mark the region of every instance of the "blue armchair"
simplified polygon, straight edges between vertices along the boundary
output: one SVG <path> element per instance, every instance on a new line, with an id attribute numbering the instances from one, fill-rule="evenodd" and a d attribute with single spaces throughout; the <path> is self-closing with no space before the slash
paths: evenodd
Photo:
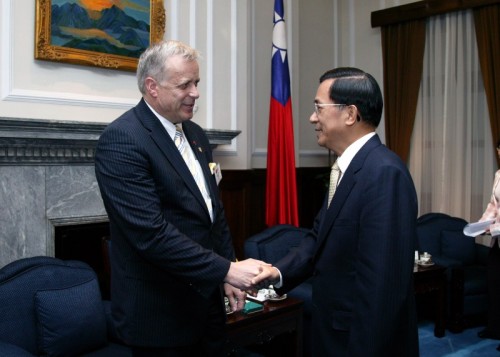
<path id="1" fill-rule="evenodd" d="M 0 272 L 0 356 L 94 356 L 131 356 L 131 350 L 116 341 L 109 315 L 108 302 L 102 301 L 96 274 L 87 264 L 79 261 L 65 261 L 50 257 L 40 256 L 17 260 L 3 267 Z"/>
<path id="2" fill-rule="evenodd" d="M 483 245 L 475 243 L 475 238 L 463 235 L 463 228 L 467 223 L 464 219 L 450 216 L 442 213 L 427 213 L 418 218 L 417 225 L 418 247 L 419 253 L 428 252 L 432 255 L 434 263 L 447 268 L 448 296 L 449 307 L 448 312 L 448 329 L 453 332 L 459 332 L 474 322 L 480 321 L 486 316 L 488 303 L 487 296 L 487 256 L 490 249 Z"/>
<path id="3" fill-rule="evenodd" d="M 299 228 L 292 225 L 276 225 L 248 238 L 244 244 L 244 253 L 246 258 L 252 258 L 262 260 L 269 263 L 274 264 L 283 257 L 291 250 L 297 248 L 303 238 L 310 230 L 305 228 Z M 312 285 L 309 279 L 292 290 L 286 295 L 299 299 L 303 301 L 304 313 L 303 319 L 304 329 L 304 355 L 309 356 L 310 346 L 311 328 L 310 330 L 311 318 Z"/>

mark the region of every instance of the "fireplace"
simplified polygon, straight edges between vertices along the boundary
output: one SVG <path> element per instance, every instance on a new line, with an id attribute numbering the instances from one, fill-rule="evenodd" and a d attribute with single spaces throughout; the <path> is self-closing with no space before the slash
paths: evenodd
<path id="1" fill-rule="evenodd" d="M 59 236 L 82 236 L 82 238 L 67 238 L 78 246 L 92 245 L 99 253 L 98 240 L 107 232 L 105 226 L 108 219 L 103 205 L 94 171 L 94 155 L 97 141 L 106 124 L 100 123 L 65 122 L 42 120 L 7 118 L 0 118 L 0 201 L 2 205 L 0 212 L 0 267 L 20 258 L 42 255 L 47 256 L 70 257 L 80 249 L 68 248 L 64 239 L 59 240 Z M 229 144 L 239 131 L 206 129 L 211 145 Z M 88 252 L 86 257 L 92 265 L 97 257 Z M 91 231 L 94 238 L 87 240 L 84 236 Z"/>
<path id="2" fill-rule="evenodd" d="M 90 265 L 96 273 L 98 278 L 102 296 L 105 299 L 109 299 L 109 295 L 110 271 L 107 244 L 107 240 L 109 236 L 109 226 L 108 222 L 101 222 L 99 223 L 94 223 L 56 226 L 54 238 L 55 257 L 65 260 L 77 260 L 82 261 Z"/>

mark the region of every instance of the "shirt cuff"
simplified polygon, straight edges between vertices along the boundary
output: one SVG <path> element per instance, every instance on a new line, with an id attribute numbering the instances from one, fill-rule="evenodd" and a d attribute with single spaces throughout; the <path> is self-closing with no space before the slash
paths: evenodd
<path id="1" fill-rule="evenodd" d="M 279 280 L 279 282 L 273 285 L 276 288 L 281 288 L 283 286 L 283 282 L 282 275 L 279 269 L 275 267 L 274 267 L 278 272 L 280 277 Z"/>

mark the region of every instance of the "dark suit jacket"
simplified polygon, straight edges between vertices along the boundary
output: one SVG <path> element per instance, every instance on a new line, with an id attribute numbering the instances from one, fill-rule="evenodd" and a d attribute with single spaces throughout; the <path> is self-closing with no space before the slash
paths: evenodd
<path id="1" fill-rule="evenodd" d="M 283 288 L 280 292 L 287 291 L 313 274 L 313 333 L 315 356 L 418 356 L 418 340 L 413 287 L 413 270 L 416 239 L 417 199 L 412 179 L 406 167 L 396 155 L 381 144 L 378 136 L 373 136 L 358 152 L 343 175 L 329 208 L 324 204 L 315 221 L 312 231 L 308 234 L 299 248 L 275 264 L 283 275 Z"/>
<path id="2" fill-rule="evenodd" d="M 95 158 L 96 175 L 110 222 L 111 240 L 111 286 L 112 314 L 120 337 L 127 343 L 140 346 L 165 347 L 190 344 L 201 335 L 207 318 L 208 298 L 217 294 L 234 258 L 232 243 L 215 179 L 210 173 L 208 164 L 213 160 L 208 140 L 202 129 L 196 124 L 190 121 L 183 123 L 184 133 L 202 167 L 213 203 L 214 219 L 212 223 L 204 200 L 188 168 L 178 150 L 159 120 L 142 100 L 138 105 L 110 124 L 101 135 L 97 146 Z"/>

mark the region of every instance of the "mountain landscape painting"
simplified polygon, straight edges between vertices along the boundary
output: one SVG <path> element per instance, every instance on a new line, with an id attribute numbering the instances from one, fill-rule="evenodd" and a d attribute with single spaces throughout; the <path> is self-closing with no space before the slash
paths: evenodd
<path id="1" fill-rule="evenodd" d="M 151 25 L 150 20 L 151 5 L 150 0 L 51 0 L 50 45 L 75 49 L 136 58 L 149 46 L 150 42 Z"/>

